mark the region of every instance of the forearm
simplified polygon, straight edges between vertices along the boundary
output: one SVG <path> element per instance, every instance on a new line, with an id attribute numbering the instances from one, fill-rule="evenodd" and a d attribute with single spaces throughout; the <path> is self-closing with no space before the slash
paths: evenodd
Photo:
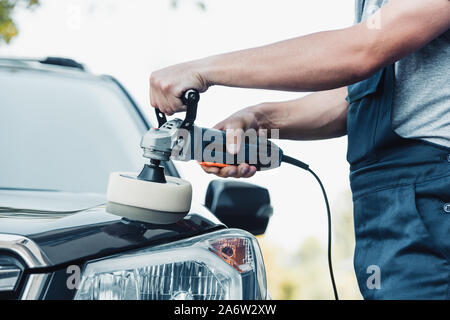
<path id="1" fill-rule="evenodd" d="M 203 68 L 202 75 L 210 85 L 222 85 L 226 86 L 295 91 L 321 91 L 339 88 L 363 79 L 367 75 L 357 61 L 362 61 L 364 53 L 364 41 L 357 39 L 359 34 L 353 27 L 348 29 L 317 33 L 276 43 L 261 47 L 223 54 L 207 58 L 201 61 Z"/>
<path id="2" fill-rule="evenodd" d="M 346 120 L 348 107 L 348 103 L 345 99 L 347 95 L 347 87 L 314 93 L 299 99 L 284 102 L 266 103 L 254 107 L 258 127 L 266 129 L 280 129 L 280 139 L 303 140 L 312 140 L 332 138 L 342 136 L 346 134 Z"/>
<path id="3" fill-rule="evenodd" d="M 202 60 L 202 74 L 209 85 L 220 85 L 240 87 L 300 91 L 322 91 L 347 86 L 367 78 L 380 69 L 419 49 L 450 27 L 450 5 L 448 0 L 395 0 L 382 8 L 377 14 L 380 24 L 374 28 L 370 23 L 363 22 L 345 29 L 317 33 L 284 41 L 269 45 L 215 56 Z"/>
<path id="4" fill-rule="evenodd" d="M 150 78 L 150 104 L 169 115 L 186 109 L 180 98 L 187 89 L 196 89 L 203 93 L 212 85 L 299 91 L 322 91 L 345 87 L 369 77 L 382 68 L 418 50 L 450 28 L 450 0 L 392 0 L 376 13 L 375 18 L 379 17 L 380 23 L 374 26 L 366 21 L 345 29 L 317 33 L 257 48 L 219 55 L 173 66 L 153 72 Z"/>

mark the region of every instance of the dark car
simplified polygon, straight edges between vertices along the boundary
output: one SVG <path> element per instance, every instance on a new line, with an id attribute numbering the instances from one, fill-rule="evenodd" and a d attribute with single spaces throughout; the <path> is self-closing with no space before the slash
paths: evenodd
<path id="1" fill-rule="evenodd" d="M 227 181 L 213 181 L 208 189 L 204 206 L 194 203 L 189 214 L 181 221 L 168 225 L 157 225 L 128 219 L 106 212 L 105 194 L 109 174 L 114 171 L 140 171 L 144 162 L 138 142 L 150 125 L 126 90 L 112 76 L 98 76 L 86 71 L 82 65 L 70 59 L 50 58 L 42 60 L 9 59 L 3 58 L 0 64 L 0 299 L 186 299 L 191 300 L 214 299 L 267 299 L 265 269 L 258 243 L 253 234 L 263 234 L 271 211 L 269 195 L 265 189 L 247 184 Z M 166 174 L 179 177 L 178 173 L 173 163 L 165 164 Z"/>

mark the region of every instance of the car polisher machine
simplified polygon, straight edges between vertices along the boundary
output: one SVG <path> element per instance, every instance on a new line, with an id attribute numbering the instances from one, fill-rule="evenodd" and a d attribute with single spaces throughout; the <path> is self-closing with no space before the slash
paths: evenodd
<path id="1" fill-rule="evenodd" d="M 141 145 L 143 156 L 149 160 L 140 173 L 126 172 L 113 172 L 110 176 L 107 192 L 107 211 L 114 214 L 133 220 L 155 224 L 169 224 L 176 223 L 187 215 L 190 209 L 192 197 L 192 187 L 188 181 L 175 177 L 165 175 L 161 162 L 172 160 L 190 161 L 195 160 L 203 165 L 221 167 L 246 163 L 255 167 L 259 171 L 277 168 L 284 162 L 300 168 L 310 172 L 318 182 L 321 188 L 327 209 L 328 225 L 328 263 L 335 297 L 338 298 L 331 262 L 331 218 L 330 207 L 324 187 L 320 179 L 309 167 L 306 163 L 288 156 L 273 142 L 263 137 L 256 137 L 256 139 L 246 139 L 242 142 L 241 149 L 235 156 L 226 152 L 226 132 L 213 129 L 194 126 L 200 94 L 195 88 L 185 91 L 180 99 L 186 107 L 186 115 L 184 120 L 177 118 L 167 121 L 166 116 L 159 109 L 155 109 L 159 127 L 150 129 L 142 138 Z"/>

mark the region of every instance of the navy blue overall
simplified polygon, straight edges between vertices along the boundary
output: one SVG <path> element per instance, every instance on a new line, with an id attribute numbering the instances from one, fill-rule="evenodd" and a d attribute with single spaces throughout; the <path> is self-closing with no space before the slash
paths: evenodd
<path id="1" fill-rule="evenodd" d="M 348 137 L 348 151 L 347 158 L 351 166 L 350 181 L 353 194 L 356 241 L 354 264 L 360 290 L 365 299 L 450 299 L 450 149 L 417 140 L 402 138 L 393 131 L 391 124 L 391 112 L 394 90 L 394 66 L 389 66 L 365 81 L 349 86 Z"/>

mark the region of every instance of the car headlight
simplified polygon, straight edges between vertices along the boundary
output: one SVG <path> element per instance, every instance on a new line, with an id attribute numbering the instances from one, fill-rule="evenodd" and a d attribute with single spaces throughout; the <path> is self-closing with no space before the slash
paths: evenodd
<path id="1" fill-rule="evenodd" d="M 14 291 L 20 279 L 22 272 L 23 267 L 18 260 L 10 256 L 4 255 L 0 255 L 0 294 L 5 292 L 9 292 Z"/>
<path id="2" fill-rule="evenodd" d="M 265 270 L 259 246 L 253 235 L 238 229 L 223 230 L 151 248 L 89 262 L 85 268 L 75 298 L 81 300 L 89 299 L 138 300 L 217 300 L 240 299 L 265 299 L 267 294 Z"/>

